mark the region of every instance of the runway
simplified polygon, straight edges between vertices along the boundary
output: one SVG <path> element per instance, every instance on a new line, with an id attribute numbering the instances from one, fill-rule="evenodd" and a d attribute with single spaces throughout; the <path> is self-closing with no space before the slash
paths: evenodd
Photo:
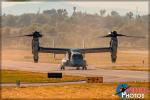
<path id="1" fill-rule="evenodd" d="M 75 68 L 67 67 L 65 71 L 61 71 L 58 64 L 41 63 L 26 62 L 16 61 L 12 61 L 4 60 L 6 61 L 2 61 L 2 69 L 17 70 L 25 71 L 38 72 L 46 73 L 51 72 L 62 72 L 63 74 L 70 75 L 87 76 L 99 76 L 103 77 L 104 82 L 131 82 L 135 81 L 140 82 L 146 81 L 144 82 L 149 82 L 149 77 L 148 79 L 149 73 L 148 71 L 137 71 L 121 70 L 115 70 L 101 69 L 95 68 L 92 66 L 88 66 L 88 70 L 76 70 Z"/>

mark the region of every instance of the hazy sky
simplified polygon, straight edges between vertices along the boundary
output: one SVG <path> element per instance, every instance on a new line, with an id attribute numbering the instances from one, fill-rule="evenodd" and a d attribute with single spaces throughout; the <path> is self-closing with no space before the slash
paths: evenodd
<path id="1" fill-rule="evenodd" d="M 53 8 L 57 9 L 62 8 L 67 9 L 70 15 L 73 11 L 72 7 L 76 6 L 78 11 L 80 11 L 90 13 L 99 13 L 99 10 L 102 9 L 106 9 L 109 14 L 112 10 L 114 10 L 118 11 L 121 15 L 125 15 L 125 13 L 131 11 L 138 14 L 143 15 L 148 14 L 148 1 L 124 1 L 118 2 L 120 1 L 116 1 L 110 2 L 112 1 L 107 2 L 101 1 L 92 1 L 88 2 L 80 1 L 74 2 L 76 1 L 68 2 L 62 1 L 56 2 L 52 1 L 54 2 L 2 2 L 2 14 L 13 14 L 17 15 L 25 13 L 36 13 L 39 9 L 39 7 L 41 11 L 48 9 L 52 9 Z"/>

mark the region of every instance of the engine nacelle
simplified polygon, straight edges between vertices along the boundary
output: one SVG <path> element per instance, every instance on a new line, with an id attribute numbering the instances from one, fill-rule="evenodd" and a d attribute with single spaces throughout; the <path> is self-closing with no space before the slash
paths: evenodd
<path id="1" fill-rule="evenodd" d="M 34 62 L 37 63 L 38 61 L 39 55 L 38 57 L 39 47 L 39 39 L 37 38 L 33 38 L 32 43 L 32 51 Z"/>
<path id="2" fill-rule="evenodd" d="M 111 59 L 113 63 L 115 63 L 117 58 L 117 52 L 118 42 L 117 37 L 112 37 L 111 40 L 110 44 L 111 50 Z"/>

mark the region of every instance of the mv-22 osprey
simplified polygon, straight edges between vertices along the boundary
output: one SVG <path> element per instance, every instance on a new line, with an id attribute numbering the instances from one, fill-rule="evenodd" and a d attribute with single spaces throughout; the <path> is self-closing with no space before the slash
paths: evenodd
<path id="1" fill-rule="evenodd" d="M 105 36 L 101 36 L 103 37 L 107 37 L 111 38 L 110 42 L 110 46 L 109 47 L 93 48 L 51 48 L 41 47 L 39 42 L 39 38 L 43 37 L 41 36 L 43 35 L 39 33 L 41 32 L 36 31 L 32 33 L 32 34 L 20 36 L 19 37 L 27 36 L 32 37 L 32 51 L 34 62 L 37 63 L 39 58 L 38 54 L 41 53 L 49 53 L 62 54 L 66 54 L 66 56 L 63 60 L 62 58 L 62 61 L 60 69 L 63 70 L 65 70 L 65 66 L 72 67 L 77 67 L 75 68 L 80 69 L 81 66 L 83 70 L 87 70 L 87 65 L 86 61 L 83 56 L 83 54 L 88 53 L 95 53 L 110 52 L 111 56 L 111 59 L 112 63 L 115 63 L 117 58 L 117 53 L 118 41 L 117 37 L 119 36 L 130 37 L 135 37 L 133 36 L 129 36 L 121 34 L 119 34 L 115 31 L 109 32 L 111 33 Z"/>

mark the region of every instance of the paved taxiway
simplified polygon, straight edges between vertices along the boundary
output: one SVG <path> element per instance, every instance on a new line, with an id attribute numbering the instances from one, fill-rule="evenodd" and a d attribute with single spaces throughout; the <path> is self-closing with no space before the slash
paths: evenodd
<path id="1" fill-rule="evenodd" d="M 46 73 L 49 72 L 62 72 L 64 74 L 73 75 L 92 76 L 103 76 L 104 80 L 104 82 L 118 82 L 135 81 L 140 81 L 140 82 L 144 81 L 148 82 L 149 81 L 148 76 L 149 76 L 149 72 L 147 71 L 138 71 L 116 70 L 101 69 L 95 68 L 91 66 L 88 66 L 88 70 L 75 70 L 75 69 L 70 67 L 66 68 L 66 70 L 65 71 L 61 71 L 58 64 L 41 63 L 26 62 L 16 61 L 2 61 L 2 67 L 1 67 L 2 69 L 17 70 L 25 71 L 40 72 Z"/>

